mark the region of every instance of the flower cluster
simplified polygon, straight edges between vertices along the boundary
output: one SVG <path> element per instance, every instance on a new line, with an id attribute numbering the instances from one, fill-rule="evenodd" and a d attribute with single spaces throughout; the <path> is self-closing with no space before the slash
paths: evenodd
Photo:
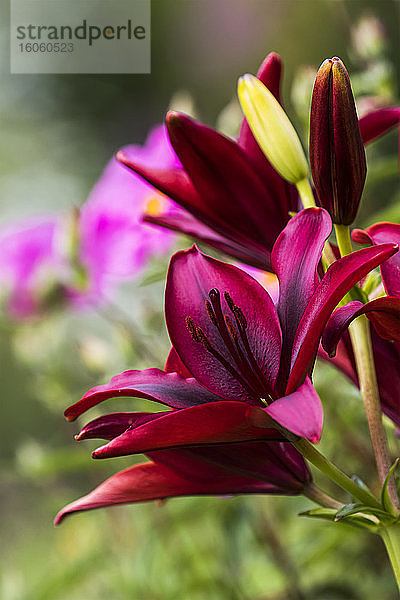
<path id="1" fill-rule="evenodd" d="M 57 523 L 71 513 L 110 505 L 186 495 L 255 493 L 276 494 L 303 494 L 336 510 L 340 503 L 318 492 L 305 459 L 312 461 L 344 488 L 379 511 L 397 511 L 395 496 L 382 507 L 372 495 L 329 465 L 314 448 L 322 433 L 323 415 L 321 403 L 311 380 L 317 355 L 329 360 L 364 389 L 365 372 L 359 349 L 368 354 L 368 336 L 351 347 L 348 326 L 354 339 L 352 320 L 368 318 L 372 324 L 372 347 L 383 411 L 399 426 L 400 292 L 399 225 L 379 223 L 364 231 L 354 230 L 353 241 L 367 246 L 353 253 L 347 227 L 357 214 L 366 175 L 365 144 L 399 123 L 399 108 L 380 109 L 358 120 L 348 74 L 339 58 L 324 61 L 316 77 L 311 108 L 310 159 L 314 190 L 309 184 L 307 162 L 300 141 L 282 107 L 280 98 L 281 58 L 270 53 L 256 76 L 246 75 L 239 81 L 239 96 L 245 116 L 238 139 L 233 140 L 183 114 L 169 112 L 165 123 L 176 161 L 166 165 L 161 156 L 151 161 L 125 147 L 116 156 L 128 169 L 121 176 L 121 190 L 115 182 L 105 187 L 118 165 L 112 162 L 105 175 L 103 192 L 96 191 L 81 214 L 82 250 L 82 260 L 97 279 L 96 264 L 112 264 L 115 258 L 123 276 L 132 271 L 113 256 L 107 256 L 109 239 L 117 240 L 117 249 L 131 256 L 138 243 L 124 216 L 102 226 L 110 205 L 123 203 L 127 216 L 125 179 L 134 175 L 132 191 L 144 180 L 153 187 L 158 211 L 153 210 L 152 198 L 147 204 L 143 221 L 174 231 L 181 231 L 249 266 L 273 272 L 279 280 L 279 295 L 275 305 L 266 289 L 245 271 L 204 254 L 195 246 L 172 256 L 167 277 L 165 293 L 166 322 L 172 346 L 164 369 L 129 370 L 92 389 L 65 411 L 70 422 L 104 400 L 124 396 L 149 399 L 164 406 L 160 412 L 128 412 L 103 415 L 84 426 L 76 439 L 100 438 L 107 442 L 92 453 L 96 459 L 142 453 L 151 459 L 114 475 L 89 494 L 67 506 L 56 516 Z M 382 286 L 367 290 L 368 273 L 380 266 Z M 334 221 L 339 248 L 328 242 Z M 378 466 L 388 473 L 385 457 L 379 456 Z"/>

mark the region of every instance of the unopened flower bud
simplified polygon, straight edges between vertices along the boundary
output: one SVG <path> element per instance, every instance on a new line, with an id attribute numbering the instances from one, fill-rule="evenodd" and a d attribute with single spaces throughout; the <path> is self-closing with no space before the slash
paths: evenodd
<path id="1" fill-rule="evenodd" d="M 247 74 L 239 79 L 238 88 L 238 96 L 245 116 L 254 136 L 265 155 L 279 174 L 288 181 L 295 184 L 305 179 L 308 172 L 307 162 L 298 136 L 283 108 L 266 86 L 254 76 Z"/>
<path id="2" fill-rule="evenodd" d="M 337 224 L 350 225 L 354 220 L 357 213 L 366 177 L 366 159 L 350 82 L 345 66 L 339 58 L 334 57 L 323 62 L 317 74 L 313 91 L 310 124 L 310 161 L 313 180 L 320 204 L 330 212 L 333 222 Z"/>

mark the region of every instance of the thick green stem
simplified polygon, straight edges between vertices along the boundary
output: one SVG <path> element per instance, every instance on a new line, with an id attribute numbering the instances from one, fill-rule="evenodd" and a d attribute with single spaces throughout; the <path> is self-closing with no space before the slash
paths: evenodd
<path id="1" fill-rule="evenodd" d="M 400 530 L 399 526 L 392 526 L 381 529 L 380 534 L 385 545 L 393 570 L 398 587 L 400 592 Z"/>
<path id="2" fill-rule="evenodd" d="M 340 487 L 364 504 L 377 508 L 382 508 L 377 499 L 368 491 L 360 487 L 349 477 L 315 448 L 308 440 L 302 438 L 298 441 L 293 443 L 297 450 L 312 464 L 327 476 Z"/>
<path id="3" fill-rule="evenodd" d="M 308 179 L 306 178 L 296 183 L 296 186 L 298 191 L 304 208 L 316 207 L 314 196 Z"/>
<path id="4" fill-rule="evenodd" d="M 338 510 L 344 505 L 338 501 L 327 494 L 312 482 L 305 486 L 303 491 L 303 495 L 321 506 Z"/>
<path id="5" fill-rule="evenodd" d="M 361 394 L 363 398 L 369 429 L 380 481 L 383 483 L 391 466 L 391 463 L 385 431 L 382 420 L 382 413 L 373 354 L 369 322 L 364 314 L 350 324 L 349 328 L 356 364 Z M 352 253 L 349 227 L 341 225 L 335 225 L 337 239 L 341 255 L 344 256 Z M 392 479 L 387 487 L 392 501 L 395 507 L 399 509 L 399 503 L 394 482 Z"/>

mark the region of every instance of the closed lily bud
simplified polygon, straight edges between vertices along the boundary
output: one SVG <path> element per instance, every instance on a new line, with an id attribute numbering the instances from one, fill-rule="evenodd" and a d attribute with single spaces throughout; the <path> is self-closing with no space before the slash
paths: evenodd
<path id="1" fill-rule="evenodd" d="M 291 183 L 295 184 L 305 179 L 308 173 L 308 167 L 304 152 L 297 134 L 283 108 L 266 86 L 254 76 L 247 74 L 239 79 L 238 86 L 238 94 L 242 109 L 253 134 L 263 152 L 276 170 L 282 177 Z"/>
<path id="2" fill-rule="evenodd" d="M 366 177 L 366 158 L 350 82 L 345 66 L 339 58 L 334 57 L 323 62 L 317 74 L 313 91 L 310 122 L 310 160 L 312 175 L 319 202 L 331 215 L 333 222 L 337 224 L 350 225 L 356 217 Z"/>

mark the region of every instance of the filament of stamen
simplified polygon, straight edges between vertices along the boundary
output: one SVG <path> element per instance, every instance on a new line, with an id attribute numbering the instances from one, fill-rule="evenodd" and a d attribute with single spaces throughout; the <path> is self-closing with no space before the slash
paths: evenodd
<path id="1" fill-rule="evenodd" d="M 246 351 L 246 355 L 250 361 L 251 367 L 255 374 L 263 389 L 268 391 L 269 397 L 273 391 L 272 387 L 266 379 L 259 366 L 250 347 L 250 345 L 246 333 L 247 321 L 240 307 L 236 305 L 228 292 L 224 292 L 224 296 L 229 308 L 233 314 L 239 331 L 242 342 Z"/>
<path id="2" fill-rule="evenodd" d="M 187 315 L 186 320 L 186 326 L 194 341 L 203 345 L 207 351 L 211 353 L 225 368 L 241 385 L 243 387 L 248 390 L 249 386 L 247 382 L 229 363 L 218 351 L 214 349 L 206 335 L 203 330 L 199 327 L 195 326 L 193 319 Z"/>
<path id="3" fill-rule="evenodd" d="M 220 294 L 218 289 L 214 288 L 209 293 L 210 298 L 216 321 L 216 326 L 225 344 L 242 375 L 248 382 L 246 389 L 248 389 L 252 395 L 258 397 L 263 393 L 264 389 L 258 380 L 254 375 L 253 370 L 247 361 L 242 351 L 237 352 L 238 342 L 234 343 L 234 339 L 232 339 L 223 314 L 220 299 Z"/>

